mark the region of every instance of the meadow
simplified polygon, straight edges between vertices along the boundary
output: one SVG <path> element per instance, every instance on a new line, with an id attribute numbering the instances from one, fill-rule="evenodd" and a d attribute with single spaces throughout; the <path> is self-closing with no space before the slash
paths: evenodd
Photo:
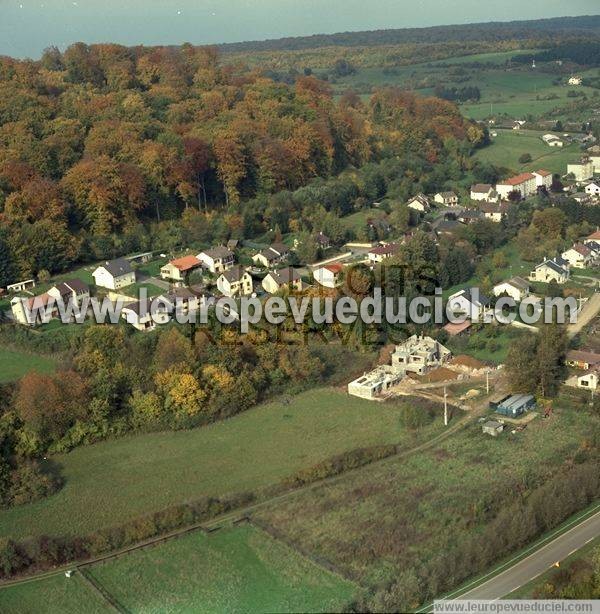
<path id="1" fill-rule="evenodd" d="M 356 591 L 356 586 L 321 568 L 263 532 L 248 525 L 243 525 L 207 534 L 200 531 L 147 548 L 135 551 L 117 559 L 87 567 L 87 573 L 127 611 L 148 613 L 171 612 L 315 612 L 340 611 Z"/>
<path id="2" fill-rule="evenodd" d="M 56 368 L 56 362 L 52 357 L 15 350 L 7 348 L 0 348 L 0 383 L 5 383 L 17 380 L 29 372 L 34 371 L 41 373 L 52 373 Z"/>
<path id="3" fill-rule="evenodd" d="M 113 611 L 80 575 L 76 574 L 69 579 L 62 574 L 47 578 L 7 587 L 0 588 L 0 611 L 15 614 L 37 614 L 42 611 L 46 614 L 79 614 L 84 611 L 88 614 L 105 614 Z"/>
<path id="4" fill-rule="evenodd" d="M 581 149 L 576 143 L 560 148 L 552 148 L 545 144 L 541 139 L 543 132 L 528 130 L 506 130 L 496 129 L 497 136 L 493 137 L 489 145 L 476 151 L 474 159 L 509 169 L 515 173 L 527 172 L 544 169 L 561 176 L 567 174 L 567 164 L 577 161 L 581 156 Z M 524 164 L 518 160 L 525 153 L 531 154 L 532 161 Z"/>
<path id="5" fill-rule="evenodd" d="M 66 455 L 57 455 L 50 458 L 60 468 L 66 484 L 57 494 L 36 503 L 0 510 L 0 535 L 17 539 L 44 534 L 80 534 L 115 525 L 140 515 L 150 513 L 184 501 L 260 489 L 280 482 L 300 469 L 307 468 L 335 455 L 358 448 L 382 444 L 395 443 L 411 448 L 443 429 L 441 419 L 415 432 L 402 427 L 399 417 L 403 405 L 416 401 L 409 399 L 387 403 L 369 402 L 330 388 L 322 388 L 263 404 L 223 422 L 188 431 L 140 434 L 78 448 Z"/>
<path id="6" fill-rule="evenodd" d="M 599 420 L 583 413 L 566 409 L 556 411 L 551 419 L 537 419 L 524 431 L 513 435 L 508 431 L 496 440 L 482 435 L 481 425 L 475 422 L 435 448 L 401 459 L 391 458 L 381 463 L 363 468 L 354 474 L 297 494 L 258 512 L 258 518 L 300 547 L 326 559 L 349 577 L 371 586 L 397 579 L 398 570 L 427 576 L 432 562 L 484 527 L 498 500 L 512 492 L 527 490 L 549 478 L 560 467 L 570 463 L 574 455 L 587 440 L 591 431 L 599 426 Z"/>

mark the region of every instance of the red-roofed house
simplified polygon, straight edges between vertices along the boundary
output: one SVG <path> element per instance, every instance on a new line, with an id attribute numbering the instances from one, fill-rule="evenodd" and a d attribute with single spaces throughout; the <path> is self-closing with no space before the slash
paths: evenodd
<path id="1" fill-rule="evenodd" d="M 187 273 L 202 266 L 202 262 L 195 256 L 189 255 L 171 261 L 161 268 L 161 277 L 166 280 L 183 281 Z"/>
<path id="2" fill-rule="evenodd" d="M 536 176 L 531 173 L 522 173 L 497 184 L 496 189 L 499 196 L 504 199 L 507 199 L 512 192 L 519 192 L 522 198 L 527 198 L 537 193 Z"/>
<path id="3" fill-rule="evenodd" d="M 343 265 L 339 263 L 331 263 L 319 267 L 313 270 L 314 279 L 321 285 L 328 288 L 334 288 L 340 285 L 341 283 L 340 277 L 343 269 Z"/>

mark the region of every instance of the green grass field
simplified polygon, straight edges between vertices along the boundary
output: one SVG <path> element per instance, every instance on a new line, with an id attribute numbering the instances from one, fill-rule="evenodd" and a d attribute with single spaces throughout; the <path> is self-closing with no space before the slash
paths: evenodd
<path id="1" fill-rule="evenodd" d="M 0 589 L 0 612 L 15 614 L 38 614 L 42 611 L 46 614 L 79 614 L 84 611 L 88 614 L 106 614 L 112 611 L 97 593 L 77 573 L 69 579 L 62 574 L 45 579 L 26 583 Z"/>
<path id="2" fill-rule="evenodd" d="M 508 431 L 496 440 L 484 436 L 476 422 L 433 449 L 400 459 L 394 458 L 362 469 L 333 483 L 324 484 L 259 511 L 257 517 L 273 526 L 300 547 L 325 558 L 350 577 L 370 585 L 381 585 L 396 578 L 399 570 L 415 570 L 417 577 L 426 573 L 430 562 L 485 525 L 487 508 L 494 493 L 511 492 L 526 484 L 538 484 L 553 475 L 557 468 L 570 460 L 600 420 L 590 414 L 558 409 L 550 420 L 536 419 L 525 431 L 513 435 Z"/>
<path id="3" fill-rule="evenodd" d="M 335 455 L 355 448 L 387 443 L 400 443 L 409 447 L 431 436 L 442 428 L 440 420 L 415 432 L 404 430 L 399 421 L 400 404 L 364 401 L 333 389 L 317 389 L 297 395 L 286 404 L 279 400 L 261 405 L 226 421 L 196 430 L 136 435 L 79 448 L 69 454 L 53 456 L 52 460 L 60 466 L 66 482 L 61 491 L 51 497 L 35 503 L 0 511 L 0 535 L 18 538 L 43 534 L 77 534 L 108 526 L 188 500 L 250 490 L 277 483 L 294 473 Z M 411 403 L 410 398 L 400 403 Z"/>
<path id="4" fill-rule="evenodd" d="M 493 137 L 490 145 L 477 151 L 475 155 L 475 159 L 493 164 L 500 167 L 505 167 L 517 172 L 523 172 L 544 169 L 562 176 L 567 173 L 567 164 L 578 160 L 581 156 L 581 151 L 578 145 L 574 144 L 560 148 L 550 148 L 539 138 L 545 133 L 536 131 L 524 130 L 499 130 L 496 137 Z M 525 164 L 519 163 L 519 157 L 526 152 L 532 156 L 532 161 Z"/>
<path id="5" fill-rule="evenodd" d="M 198 532 L 149 548 L 138 550 L 120 558 L 88 568 L 88 572 L 126 611 L 150 613 L 173 612 L 232 612 L 317 612 L 340 611 L 357 590 L 354 585 L 319 567 L 261 531 L 246 525 L 209 534 Z"/>
<path id="6" fill-rule="evenodd" d="M 32 354 L 16 350 L 5 348 L 0 348 L 0 384 L 17 380 L 30 371 L 36 371 L 40 373 L 50 373 L 54 371 L 56 367 L 56 362 L 53 358 L 36 354 Z"/>
<path id="7" fill-rule="evenodd" d="M 367 224 L 367 219 L 377 219 L 386 217 L 385 211 L 377 208 L 366 208 L 368 209 L 363 209 L 344 217 L 339 220 L 343 223 L 344 227 L 356 233 L 365 229 Z"/>

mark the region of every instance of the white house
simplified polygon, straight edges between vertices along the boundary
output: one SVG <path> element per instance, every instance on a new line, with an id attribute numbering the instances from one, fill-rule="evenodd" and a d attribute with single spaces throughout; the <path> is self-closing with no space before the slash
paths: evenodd
<path id="1" fill-rule="evenodd" d="M 384 245 L 380 245 L 370 249 L 368 253 L 368 259 L 371 264 L 376 264 L 381 262 L 397 254 L 400 248 L 399 244 L 393 243 L 389 243 Z"/>
<path id="2" fill-rule="evenodd" d="M 276 243 L 265 249 L 259 252 L 252 257 L 253 262 L 258 265 L 267 268 L 269 268 L 285 259 L 289 254 L 290 250 L 284 243 Z"/>
<path id="3" fill-rule="evenodd" d="M 445 192 L 440 192 L 434 195 L 434 202 L 441 204 L 445 206 L 450 206 L 450 207 L 458 205 L 458 196 L 452 191 Z"/>
<path id="4" fill-rule="evenodd" d="M 293 291 L 302 291 L 302 280 L 300 275 L 293 267 L 287 267 L 287 268 L 276 270 L 268 273 L 262 281 L 262 286 L 266 292 L 273 294 L 286 288 Z"/>
<path id="5" fill-rule="evenodd" d="M 507 199 L 511 193 L 516 192 L 520 194 L 521 198 L 525 199 L 537 193 L 536 177 L 531 173 L 523 173 L 496 184 L 496 190 L 499 196 L 503 199 Z"/>
<path id="6" fill-rule="evenodd" d="M 455 315 L 463 314 L 467 315 L 471 321 L 476 322 L 482 320 L 490 305 L 490 301 L 488 297 L 478 292 L 478 290 L 474 291 L 470 289 L 464 289 L 455 293 L 448 298 L 448 307 Z"/>
<path id="7" fill-rule="evenodd" d="M 509 205 L 506 203 L 482 202 L 479 206 L 479 210 L 482 212 L 484 217 L 489 220 L 497 223 L 501 222 L 506 215 L 508 211 Z"/>
<path id="8" fill-rule="evenodd" d="M 548 283 L 553 280 L 560 284 L 566 283 L 570 277 L 569 263 L 558 257 L 554 259 L 549 259 L 536 266 L 529 276 L 529 280 Z"/>
<path id="9" fill-rule="evenodd" d="M 235 256 L 230 250 L 223 246 L 217 246 L 217 247 L 204 251 L 197 255 L 197 257 L 208 270 L 213 274 L 222 273 L 234 266 Z"/>
<path id="10" fill-rule="evenodd" d="M 583 389 L 596 390 L 598 386 L 598 374 L 596 370 L 591 370 L 582 375 L 577 377 L 577 387 Z"/>
<path id="11" fill-rule="evenodd" d="M 230 297 L 247 296 L 252 294 L 253 290 L 253 286 L 252 277 L 240 264 L 228 269 L 221 274 L 217 280 L 217 289 L 225 296 Z"/>
<path id="12" fill-rule="evenodd" d="M 592 161 L 589 157 L 583 156 L 578 163 L 572 163 L 567 165 L 567 174 L 572 174 L 575 178 L 576 181 L 586 181 L 592 179 L 594 174 L 594 166 Z"/>
<path id="13" fill-rule="evenodd" d="M 505 281 L 504 281 L 494 286 L 493 291 L 494 296 L 499 297 L 505 295 L 507 295 L 514 299 L 516 302 L 520 302 L 529 295 L 530 291 L 529 281 L 517 276 Z"/>
<path id="14" fill-rule="evenodd" d="M 205 304 L 206 300 L 205 296 L 196 294 L 186 287 L 177 287 L 172 289 L 169 293 L 161 296 L 174 313 L 178 312 L 184 315 L 193 312 L 198 312 L 201 307 Z"/>
<path id="15" fill-rule="evenodd" d="M 407 203 L 407 207 L 416 211 L 424 213 L 430 210 L 431 205 L 429 200 L 424 194 L 420 193 L 410 199 Z"/>
<path id="16" fill-rule="evenodd" d="M 61 299 L 65 305 L 71 300 L 72 300 L 74 304 L 81 306 L 82 302 L 90 297 L 90 289 L 88 285 L 79 279 L 71 279 L 60 283 L 48 290 L 48 294 L 56 299 Z"/>
<path id="17" fill-rule="evenodd" d="M 578 268 L 587 268 L 593 263 L 594 257 L 591 248 L 584 244 L 580 243 L 577 243 L 569 249 L 562 253 L 562 258 L 568 262 L 571 267 Z"/>
<path id="18" fill-rule="evenodd" d="M 48 293 L 44 293 L 33 297 L 26 297 L 16 296 L 11 301 L 11 309 L 14 320 L 19 324 L 28 325 L 32 325 L 44 323 L 58 314 L 56 303 L 56 299 Z"/>
<path id="19" fill-rule="evenodd" d="M 600 195 L 600 182 L 591 182 L 585 187 L 584 191 L 588 194 L 592 196 L 599 197 Z"/>
<path id="20" fill-rule="evenodd" d="M 136 279 L 136 274 L 128 260 L 121 258 L 112 261 L 108 261 L 96 268 L 92 275 L 94 277 L 95 285 L 112 290 L 118 290 L 135 283 Z"/>
<path id="21" fill-rule="evenodd" d="M 532 173 L 536 180 L 536 187 L 545 187 L 546 189 L 550 189 L 552 182 L 552 173 L 546 170 L 540 169 Z"/>
<path id="22" fill-rule="evenodd" d="M 126 304 L 122 309 L 121 316 L 124 319 L 137 330 L 145 332 L 153 330 L 159 325 L 167 323 L 170 319 L 170 315 L 172 308 L 168 301 L 164 300 L 163 296 L 156 299 L 147 299 L 143 301 L 138 301 Z"/>
<path id="23" fill-rule="evenodd" d="M 569 78 L 568 83 L 570 85 L 574 86 L 578 86 L 582 85 L 582 78 L 579 76 L 573 76 Z"/>
<path id="24" fill-rule="evenodd" d="M 484 201 L 493 202 L 497 201 L 498 196 L 493 186 L 489 184 L 473 184 L 470 189 L 470 196 L 471 200 L 478 201 Z"/>
<path id="25" fill-rule="evenodd" d="M 327 264 L 312 270 L 314 279 L 321 285 L 327 288 L 335 288 L 341 284 L 341 275 L 343 268 L 342 264 L 338 263 L 334 263 L 330 264 Z"/>
<path id="26" fill-rule="evenodd" d="M 541 138 L 548 146 L 553 147 L 564 147 L 564 141 L 559 137 L 553 134 L 544 134 Z"/>

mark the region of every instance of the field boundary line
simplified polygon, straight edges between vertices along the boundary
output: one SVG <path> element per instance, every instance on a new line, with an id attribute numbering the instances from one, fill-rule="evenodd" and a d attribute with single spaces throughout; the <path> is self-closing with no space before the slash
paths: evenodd
<path id="1" fill-rule="evenodd" d="M 78 572 L 91 589 L 100 596 L 102 600 L 106 603 L 113 609 L 120 614 L 128 614 L 128 611 L 103 587 L 83 568 L 77 568 Z"/>

